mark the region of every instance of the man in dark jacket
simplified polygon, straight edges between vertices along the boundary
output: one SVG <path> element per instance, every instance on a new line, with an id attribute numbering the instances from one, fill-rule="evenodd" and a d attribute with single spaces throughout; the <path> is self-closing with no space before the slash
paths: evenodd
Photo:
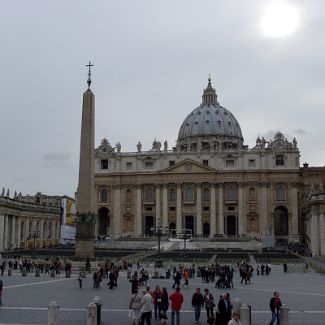
<path id="1" fill-rule="evenodd" d="M 220 299 L 218 305 L 219 314 L 220 320 L 220 324 L 223 325 L 227 325 L 230 320 L 231 320 L 232 308 L 233 307 L 230 301 L 230 294 L 228 293 L 224 293 Z"/>
<path id="2" fill-rule="evenodd" d="M 276 321 L 277 321 L 277 325 L 280 325 L 280 308 L 282 305 L 281 301 L 279 297 L 279 293 L 278 292 L 274 292 L 274 296 L 270 299 L 270 308 L 272 313 L 272 317 L 271 320 L 269 324 L 271 325 Z"/>
<path id="3" fill-rule="evenodd" d="M 196 288 L 194 295 L 193 293 L 192 301 L 192 305 L 194 309 L 195 313 L 195 320 L 198 325 L 199 322 L 201 312 L 201 309 L 204 305 L 204 301 L 203 296 L 200 291 L 200 288 Z"/>

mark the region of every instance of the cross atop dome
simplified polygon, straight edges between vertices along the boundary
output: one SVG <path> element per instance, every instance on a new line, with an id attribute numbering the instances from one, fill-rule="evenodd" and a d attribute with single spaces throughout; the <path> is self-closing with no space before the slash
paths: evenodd
<path id="1" fill-rule="evenodd" d="M 211 78 L 209 73 L 208 83 L 207 88 L 204 90 L 202 98 L 202 104 L 207 105 L 217 105 L 217 96 L 215 90 L 212 86 L 211 83 Z"/>

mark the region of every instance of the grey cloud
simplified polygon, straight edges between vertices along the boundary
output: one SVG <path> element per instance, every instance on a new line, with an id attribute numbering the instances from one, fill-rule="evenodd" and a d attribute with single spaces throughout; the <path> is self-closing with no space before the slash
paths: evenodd
<path id="1" fill-rule="evenodd" d="M 48 162 L 53 163 L 65 163 L 71 160 L 72 156 L 72 154 L 68 152 L 52 151 L 44 154 L 43 155 L 43 159 Z"/>
<path id="2" fill-rule="evenodd" d="M 293 129 L 292 131 L 293 133 L 298 135 L 300 136 L 304 136 L 308 134 L 309 134 L 309 130 L 308 132 L 307 130 L 300 128 L 296 129 Z"/>

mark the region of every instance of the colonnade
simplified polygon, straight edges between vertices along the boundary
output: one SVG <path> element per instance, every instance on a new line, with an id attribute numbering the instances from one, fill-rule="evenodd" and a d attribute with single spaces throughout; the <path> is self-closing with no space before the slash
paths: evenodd
<path id="1" fill-rule="evenodd" d="M 0 251 L 8 249 L 23 248 L 35 245 L 39 247 L 57 243 L 59 238 L 60 226 L 59 218 L 47 217 L 39 217 L 23 216 L 6 213 L 0 213 Z"/>

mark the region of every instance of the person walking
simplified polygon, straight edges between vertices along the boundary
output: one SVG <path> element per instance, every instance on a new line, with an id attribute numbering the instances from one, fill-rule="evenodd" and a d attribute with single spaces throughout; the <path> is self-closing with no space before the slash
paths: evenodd
<path id="1" fill-rule="evenodd" d="M 161 305 L 162 295 L 163 294 L 158 285 L 156 285 L 156 287 L 152 294 L 153 301 L 154 305 L 154 315 L 156 321 L 159 317 L 160 318 Z"/>
<path id="2" fill-rule="evenodd" d="M 176 317 L 176 325 L 180 325 L 180 310 L 184 299 L 179 287 L 176 287 L 176 289 L 169 297 L 170 302 L 171 300 L 171 325 L 175 325 L 175 315 Z"/>
<path id="3" fill-rule="evenodd" d="M 204 300 L 202 295 L 200 291 L 200 288 L 196 288 L 195 291 L 195 292 L 192 297 L 192 305 L 194 309 L 195 313 L 195 320 L 196 324 L 198 324 L 200 319 L 201 311 L 201 309 L 204 305 Z"/>
<path id="4" fill-rule="evenodd" d="M 152 307 L 153 299 L 151 295 L 147 290 L 143 290 L 143 296 L 140 303 L 141 305 L 141 325 L 144 325 L 145 322 L 145 320 L 147 325 L 151 325 L 151 319 Z"/>
<path id="5" fill-rule="evenodd" d="M 4 281 L 0 280 L 0 307 L 2 307 L 2 298 L 3 286 L 3 282 Z"/>
<path id="6" fill-rule="evenodd" d="M 215 304 L 214 303 L 214 298 L 212 294 L 213 293 L 210 293 L 208 288 L 205 288 L 204 291 L 204 295 L 203 297 L 205 305 L 207 315 L 207 319 L 215 317 L 214 316 L 213 308 Z"/>
<path id="7" fill-rule="evenodd" d="M 239 318 L 239 314 L 238 312 L 235 312 L 234 311 L 233 316 L 232 320 L 229 321 L 227 325 L 242 325 L 242 324 Z"/>
<path id="8" fill-rule="evenodd" d="M 83 276 L 82 272 L 80 272 L 78 277 L 79 287 L 80 288 L 82 288 Z"/>
<path id="9" fill-rule="evenodd" d="M 139 322 L 141 317 L 141 302 L 142 296 L 138 293 L 138 289 L 135 289 L 134 293 L 131 298 L 129 305 L 130 312 L 131 310 L 130 316 L 133 322 L 133 325 L 138 325 Z"/>
<path id="10" fill-rule="evenodd" d="M 271 325 L 276 321 L 277 321 L 276 325 L 280 325 L 280 308 L 282 305 L 282 303 L 279 297 L 279 293 L 278 292 L 274 292 L 274 294 L 272 298 L 270 300 L 270 307 L 272 315 L 272 316 L 271 320 L 269 324 Z"/>
<path id="11" fill-rule="evenodd" d="M 161 306 L 160 307 L 161 311 L 160 313 L 161 323 L 163 324 L 167 323 L 167 312 L 169 305 L 168 295 L 167 288 L 165 287 L 163 287 L 162 290 Z"/>

